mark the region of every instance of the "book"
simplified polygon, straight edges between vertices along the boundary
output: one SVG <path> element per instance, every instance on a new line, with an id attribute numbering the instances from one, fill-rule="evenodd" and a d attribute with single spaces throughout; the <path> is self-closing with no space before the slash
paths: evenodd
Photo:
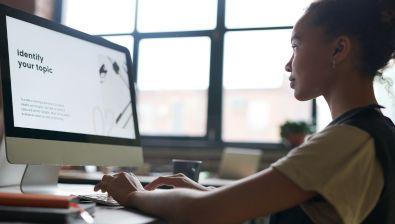
<path id="1" fill-rule="evenodd" d="M 6 193 L 0 192 L 0 205 L 7 206 L 14 206 L 37 207 L 60 208 L 69 208 L 71 202 L 76 202 L 77 200 L 75 196 L 61 196 L 57 195 L 35 194 L 13 193 Z"/>
<path id="2" fill-rule="evenodd" d="M 0 193 L 0 221 L 14 222 L 17 221 L 25 221 L 39 223 L 85 223 L 89 219 L 93 220 L 90 214 L 94 214 L 95 204 L 93 203 L 85 203 L 79 204 L 78 199 L 74 196 L 62 196 L 52 195 L 34 194 L 12 193 Z"/>
<path id="3" fill-rule="evenodd" d="M 50 223 L 86 223 L 86 221 L 81 217 L 80 210 L 76 208 L 53 208 L 33 207 L 11 206 L 0 206 L 0 222 L 17 222 Z M 95 209 L 95 203 L 85 203 L 80 205 L 84 210 L 92 215 Z"/>

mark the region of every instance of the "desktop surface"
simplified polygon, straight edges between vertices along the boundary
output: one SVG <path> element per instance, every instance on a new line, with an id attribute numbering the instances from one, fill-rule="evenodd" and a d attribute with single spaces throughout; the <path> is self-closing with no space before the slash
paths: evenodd
<path id="1" fill-rule="evenodd" d="M 95 223 L 100 224 L 114 223 L 115 222 L 121 224 L 125 223 L 132 224 L 137 223 L 141 224 L 148 223 L 166 223 L 166 222 L 137 210 L 120 206 L 114 207 L 97 205 L 94 214 Z M 93 193 L 94 184 L 101 180 L 103 173 L 99 172 L 87 173 L 82 171 L 70 170 L 60 170 L 58 188 L 60 194 L 68 195 L 72 193 L 74 195 L 84 195 Z M 219 187 L 231 184 L 236 181 L 216 178 L 206 178 L 198 182 L 206 186 L 212 186 Z M 158 173 L 154 176 L 137 176 L 143 185 L 151 182 L 158 177 Z M 0 192 L 20 192 L 19 186 L 12 186 L 10 187 L 0 187 Z"/>

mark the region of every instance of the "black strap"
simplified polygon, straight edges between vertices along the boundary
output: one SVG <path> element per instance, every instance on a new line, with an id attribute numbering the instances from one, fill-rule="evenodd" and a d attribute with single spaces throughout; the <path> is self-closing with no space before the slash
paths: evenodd
<path id="1" fill-rule="evenodd" d="M 365 111 L 375 109 L 373 110 L 379 109 L 386 108 L 382 106 L 377 104 L 372 104 L 370 105 L 353 109 L 344 113 L 332 121 L 328 126 L 330 126 L 344 123 L 344 121 L 348 120 L 358 114 Z"/>

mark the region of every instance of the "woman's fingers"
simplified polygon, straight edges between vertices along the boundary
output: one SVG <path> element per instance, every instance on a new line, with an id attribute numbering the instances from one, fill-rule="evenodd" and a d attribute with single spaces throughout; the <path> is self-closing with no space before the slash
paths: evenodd
<path id="1" fill-rule="evenodd" d="M 94 191 L 98 191 L 98 190 L 102 189 L 102 184 L 103 186 L 102 182 L 99 182 L 99 183 L 95 185 L 94 190 Z"/>
<path id="2" fill-rule="evenodd" d="M 114 177 L 111 175 L 104 175 L 102 178 L 102 182 L 108 182 L 112 181 L 115 177 Z"/>
<path id="3" fill-rule="evenodd" d="M 110 182 L 114 179 L 114 177 L 110 175 L 104 175 L 102 178 L 102 179 L 99 183 L 95 185 L 94 190 L 95 191 L 101 190 L 103 192 L 107 192 L 107 187 Z"/>
<path id="4" fill-rule="evenodd" d="M 181 182 L 180 181 L 179 177 L 176 177 L 172 175 L 173 176 L 169 176 L 159 177 L 150 183 L 145 186 L 144 188 L 147 190 L 153 190 L 161 186 L 165 185 L 179 187 L 177 183 Z"/>

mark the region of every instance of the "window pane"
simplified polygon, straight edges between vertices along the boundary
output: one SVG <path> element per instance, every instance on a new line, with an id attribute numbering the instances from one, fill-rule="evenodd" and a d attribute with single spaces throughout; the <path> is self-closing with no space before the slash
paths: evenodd
<path id="1" fill-rule="evenodd" d="M 324 98 L 324 97 L 321 96 L 317 98 L 317 132 L 323 130 L 332 120 L 331 113 L 328 105 Z"/>
<path id="2" fill-rule="evenodd" d="M 285 65 L 288 61 L 292 53 L 290 42 L 291 30 L 273 30 L 271 31 L 254 31 L 230 32 L 225 35 L 224 56 L 224 87 L 223 94 L 224 98 L 223 109 L 223 140 L 233 142 L 278 142 L 281 140 L 279 127 L 287 120 L 311 122 L 311 102 L 299 102 L 294 98 L 292 89 L 290 89 L 288 79 L 289 75 L 284 69 Z"/>
<path id="3" fill-rule="evenodd" d="M 304 121 L 311 122 L 311 101 L 301 102 L 296 100 L 293 96 L 293 92 L 285 82 L 282 87 L 275 90 L 260 89 L 254 90 L 242 89 L 224 90 L 223 140 L 229 142 L 267 142 L 276 143 L 280 142 L 280 126 L 288 120 L 297 121 Z"/>
<path id="4" fill-rule="evenodd" d="M 62 23 L 78 30 L 92 34 L 124 33 L 130 33 L 134 30 L 135 22 L 135 10 L 136 0 L 119 0 L 115 1 L 109 0 L 63 0 Z"/>
<path id="5" fill-rule="evenodd" d="M 133 59 L 133 54 L 134 44 L 134 40 L 133 36 L 125 35 L 121 36 L 106 36 L 102 37 L 112 42 L 120 45 L 126 47 L 129 51 L 131 55 L 132 61 Z"/>
<path id="6" fill-rule="evenodd" d="M 140 0 L 138 3 L 138 20 L 137 29 L 141 32 L 153 32 L 176 31 L 205 30 L 214 29 L 216 25 L 217 1 L 215 0 Z"/>
<path id="7" fill-rule="evenodd" d="M 140 42 L 138 73 L 138 103 L 140 127 L 142 135 L 204 136 L 206 132 L 207 108 L 207 92 L 209 80 L 210 60 L 210 47 L 211 43 L 209 37 L 192 37 L 190 38 L 175 38 L 145 39 Z"/>
<path id="8" fill-rule="evenodd" d="M 307 8 L 312 0 L 277 0 L 273 1 L 255 0 L 226 0 L 225 13 L 225 21 L 226 27 L 231 28 L 263 27 L 286 26 L 293 26 L 297 20 L 303 13 L 304 9 Z"/>
<path id="9" fill-rule="evenodd" d="M 376 95 L 377 100 L 379 104 L 385 107 L 386 108 L 382 110 L 385 115 L 392 119 L 392 121 L 395 121 L 395 61 L 392 61 L 392 66 L 391 66 L 384 71 L 383 75 L 384 81 L 376 80 L 374 84 L 374 87 Z"/>
<path id="10" fill-rule="evenodd" d="M 291 30 L 248 31 L 227 32 L 225 35 L 224 48 L 224 89 L 245 89 L 268 88 L 275 89 L 280 87 L 284 83 L 284 79 L 288 80 L 287 74 L 284 68 L 292 54 L 292 50 L 290 42 Z"/>

